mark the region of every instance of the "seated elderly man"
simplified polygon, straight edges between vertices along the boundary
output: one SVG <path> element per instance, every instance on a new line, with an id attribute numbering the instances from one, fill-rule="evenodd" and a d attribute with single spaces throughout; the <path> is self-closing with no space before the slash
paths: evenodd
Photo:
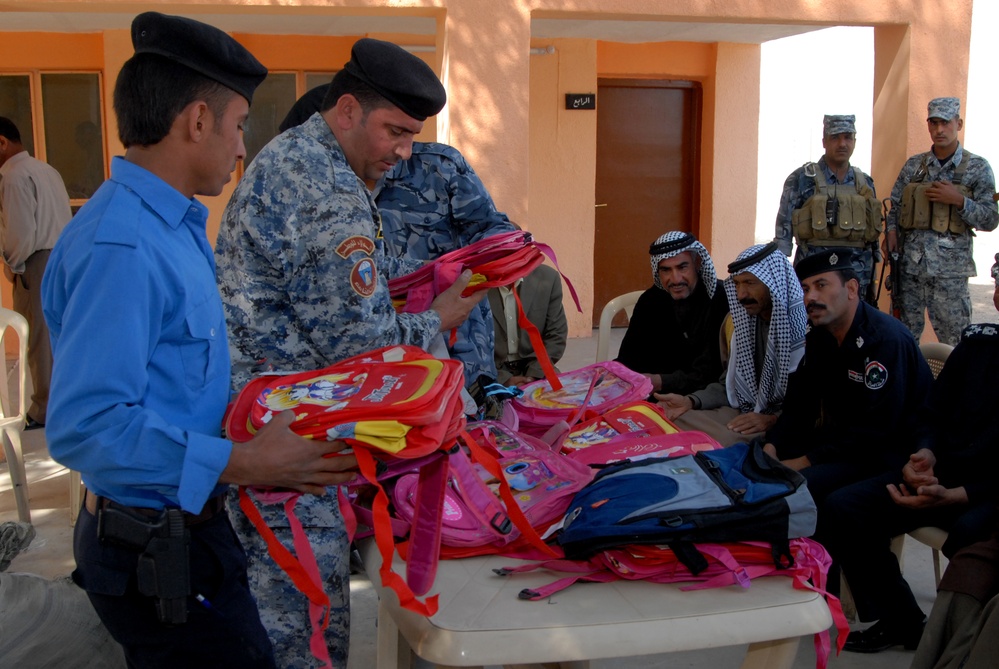
<path id="1" fill-rule="evenodd" d="M 994 524 L 999 493 L 994 480 L 999 463 L 999 417 L 994 410 L 994 398 L 982 389 L 990 387 L 999 376 L 999 326 L 986 324 L 968 326 L 932 388 L 928 410 L 924 412 L 909 461 L 901 468 L 839 490 L 828 497 L 824 508 L 828 515 L 823 540 L 834 559 L 838 561 L 851 587 L 860 620 L 878 620 L 874 627 L 851 633 L 844 649 L 857 652 L 879 652 L 899 643 L 914 649 L 922 631 L 923 614 L 889 549 L 890 538 L 922 526 L 935 526 L 949 531 L 942 552 L 949 558 L 960 549 L 988 538 Z M 993 300 L 999 305 L 999 287 Z"/>
<path id="2" fill-rule="evenodd" d="M 797 366 L 804 352 L 806 317 L 801 288 L 790 262 L 779 250 L 776 242 L 764 245 L 755 245 L 744 251 L 727 267 L 730 275 L 724 284 L 733 323 L 732 337 L 727 366 L 718 381 L 687 395 L 673 394 L 657 395 L 669 418 L 683 429 L 705 431 L 725 446 L 759 436 L 775 424 L 786 392 L 788 376 Z"/>
<path id="3" fill-rule="evenodd" d="M 616 360 L 634 371 L 645 374 L 652 382 L 654 392 L 686 394 L 702 388 L 718 378 L 722 368 L 719 349 L 719 332 L 728 310 L 727 300 L 707 249 L 690 233 L 674 231 L 660 236 L 650 247 L 651 264 L 654 286 L 645 291 L 636 304 Z"/>

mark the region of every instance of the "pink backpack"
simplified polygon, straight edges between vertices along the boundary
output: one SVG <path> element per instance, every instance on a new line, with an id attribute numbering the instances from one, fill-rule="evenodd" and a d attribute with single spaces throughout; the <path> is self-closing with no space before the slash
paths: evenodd
<path id="1" fill-rule="evenodd" d="M 700 451 L 713 450 L 721 448 L 721 444 L 708 435 L 698 431 L 682 431 L 670 434 L 623 434 L 604 442 L 585 448 L 573 450 L 568 457 L 587 466 L 601 466 L 625 460 L 635 460 L 647 457 L 673 457 L 693 454 Z"/>
<path id="2" fill-rule="evenodd" d="M 652 383 L 643 375 L 633 371 L 613 360 L 589 365 L 573 371 L 559 374 L 561 389 L 554 389 L 545 378 L 523 386 L 523 395 L 510 400 L 520 419 L 520 430 L 526 434 L 542 437 L 551 431 L 557 433 L 543 438 L 551 444 L 582 418 L 587 411 L 603 413 L 622 404 L 645 399 L 652 390 Z M 561 429 L 554 426 L 562 424 Z"/>
<path id="3" fill-rule="evenodd" d="M 592 479 L 593 472 L 587 467 L 553 451 L 541 441 L 518 433 L 501 423 L 490 420 L 469 424 L 459 440 L 467 447 L 453 449 L 447 456 L 447 482 L 440 525 L 440 557 L 448 558 L 491 553 L 518 554 L 525 549 L 532 557 L 553 556 L 552 549 L 542 542 L 538 534 L 563 516 L 573 496 Z M 395 518 L 394 531 L 398 537 L 405 537 L 409 527 L 418 525 L 421 511 L 416 500 L 420 482 L 418 471 L 384 471 L 379 478 L 386 489 L 390 489 Z M 411 554 L 417 548 L 410 542 L 399 547 L 401 553 Z M 363 522 L 370 513 L 362 507 L 357 511 L 359 517 Z"/>
<path id="4" fill-rule="evenodd" d="M 825 597 L 838 632 L 837 652 L 841 650 L 850 630 L 838 599 L 826 591 L 826 579 L 831 560 L 827 552 L 819 543 L 807 538 L 797 538 L 790 541 L 792 561 L 776 565 L 771 545 L 766 542 L 749 541 L 720 544 L 697 544 L 696 548 L 708 559 L 708 567 L 694 575 L 670 548 L 653 545 L 627 545 L 605 550 L 584 561 L 561 559 L 530 563 L 493 571 L 503 576 L 543 569 L 571 574 L 539 588 L 521 591 L 520 598 L 535 601 L 544 599 L 578 582 L 594 582 L 603 583 L 621 580 L 641 580 L 656 583 L 690 582 L 680 590 L 687 591 L 737 585 L 749 589 L 752 579 L 767 576 L 785 576 L 793 578 L 793 588 L 814 591 Z M 831 645 L 828 631 L 824 630 L 814 636 L 817 669 L 826 669 Z"/>

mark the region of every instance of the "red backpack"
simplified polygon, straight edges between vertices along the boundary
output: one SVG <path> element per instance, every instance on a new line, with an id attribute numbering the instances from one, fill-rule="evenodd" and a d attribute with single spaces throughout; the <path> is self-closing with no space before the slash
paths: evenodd
<path id="1" fill-rule="evenodd" d="M 562 453 L 572 454 L 621 437 L 637 437 L 663 435 L 676 433 L 680 430 L 669 421 L 658 406 L 645 401 L 637 401 L 622 404 L 603 413 L 598 413 L 591 411 L 585 413 L 583 420 L 569 430 L 559 443 Z"/>
<path id="2" fill-rule="evenodd" d="M 428 509 L 415 517 L 411 533 L 417 558 L 408 563 L 405 581 L 391 570 L 393 547 L 386 493 L 379 489 L 374 502 L 376 542 L 382 554 L 381 581 L 396 592 L 403 607 L 427 616 L 437 611 L 437 596 L 420 603 L 416 597 L 429 591 L 436 573 L 441 513 L 447 469 L 443 451 L 452 447 L 464 423 L 460 393 L 464 382 L 461 363 L 453 360 L 438 360 L 414 346 L 387 347 L 340 362 L 321 370 L 287 375 L 265 375 L 249 381 L 229 408 L 224 420 L 227 436 L 234 441 L 247 441 L 279 411 L 294 410 L 297 416 L 290 429 L 310 439 L 347 441 L 356 455 L 362 475 L 376 482 L 379 463 L 384 460 L 420 460 L 418 504 Z M 271 556 L 309 600 L 313 629 L 311 648 L 318 658 L 329 663 L 322 632 L 328 624 L 329 604 L 311 546 L 293 510 L 300 493 L 284 490 L 254 489 L 252 496 L 241 486 L 240 507 L 264 538 Z M 264 521 L 254 502 L 283 504 L 294 536 L 295 555 L 281 544 Z M 345 499 L 341 496 L 341 505 L 351 530 Z"/>

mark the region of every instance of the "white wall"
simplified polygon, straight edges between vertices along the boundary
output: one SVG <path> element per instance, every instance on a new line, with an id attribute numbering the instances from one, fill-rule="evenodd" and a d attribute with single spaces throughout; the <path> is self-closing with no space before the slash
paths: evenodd
<path id="1" fill-rule="evenodd" d="M 756 234 L 757 243 L 768 241 L 774 237 L 774 223 L 784 180 L 798 165 L 821 158 L 822 115 L 855 113 L 857 120 L 857 145 L 851 162 L 866 171 L 870 169 L 873 93 L 873 28 L 836 27 L 762 44 L 761 67 L 760 144 Z M 962 116 L 966 119 L 964 141 L 969 150 L 989 159 L 995 170 L 999 165 L 999 135 L 994 119 L 999 108 L 999 79 L 994 68 L 999 59 L 999 46 L 994 29 L 999 23 L 999 4 L 991 0 L 979 0 L 974 3 L 968 89 L 968 100 L 962 100 Z M 978 283 L 991 283 L 990 268 L 999 249 L 999 231 L 980 234 L 975 243 L 975 255 L 978 274 L 972 281 Z M 878 198 L 888 197 L 892 184 L 879 184 Z"/>
<path id="2" fill-rule="evenodd" d="M 836 27 L 765 43 L 761 50 L 761 95 L 756 240 L 761 243 L 773 239 L 775 219 L 785 179 L 794 170 L 806 162 L 818 160 L 824 153 L 822 146 L 822 119 L 825 114 L 852 114 L 856 115 L 857 143 L 851 162 L 869 174 L 870 167 L 873 96 L 873 28 Z"/>

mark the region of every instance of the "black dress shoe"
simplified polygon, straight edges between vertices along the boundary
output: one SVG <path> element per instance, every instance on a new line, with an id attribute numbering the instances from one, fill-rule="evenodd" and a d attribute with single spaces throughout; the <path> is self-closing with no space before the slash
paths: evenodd
<path id="1" fill-rule="evenodd" d="M 33 430 L 41 428 L 44 428 L 45 424 L 28 417 L 25 424 L 24 430 Z"/>
<path id="2" fill-rule="evenodd" d="M 919 643 L 926 620 L 916 623 L 910 623 L 906 625 L 889 624 L 885 621 L 880 621 L 869 628 L 865 630 L 850 632 L 844 647 L 846 651 L 862 653 L 878 653 L 897 645 L 903 645 L 906 650 L 915 650 Z"/>

